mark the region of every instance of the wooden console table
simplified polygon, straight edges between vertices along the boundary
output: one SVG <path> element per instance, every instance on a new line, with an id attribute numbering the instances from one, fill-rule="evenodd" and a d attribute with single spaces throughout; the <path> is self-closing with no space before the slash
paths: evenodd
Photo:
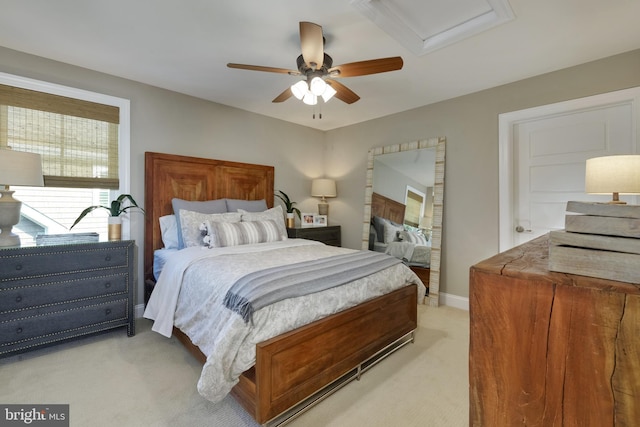
<path id="1" fill-rule="evenodd" d="M 548 236 L 544 236 L 474 265 L 470 270 L 470 344 L 469 365 L 470 387 L 470 426 L 637 426 L 640 419 L 640 284 L 632 284 L 548 271 Z"/>

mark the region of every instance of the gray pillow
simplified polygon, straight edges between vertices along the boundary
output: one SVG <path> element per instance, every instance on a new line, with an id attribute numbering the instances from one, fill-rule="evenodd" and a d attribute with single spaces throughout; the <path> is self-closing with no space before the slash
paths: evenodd
<path id="1" fill-rule="evenodd" d="M 179 249 L 183 249 L 185 246 L 182 235 L 180 217 L 180 210 L 209 214 L 219 213 L 223 213 L 227 212 L 227 208 L 225 199 L 221 199 L 205 201 L 190 201 L 177 198 L 172 198 L 172 204 L 173 210 L 176 217 L 176 224 L 177 228 Z"/>
<path id="2" fill-rule="evenodd" d="M 239 210 L 243 210 L 249 212 L 262 212 L 268 209 L 265 199 L 259 200 L 252 200 L 230 199 L 225 199 L 227 212 L 236 212 Z"/>
<path id="3" fill-rule="evenodd" d="M 378 216 L 374 216 L 372 219 L 372 224 L 375 230 L 376 234 L 376 241 L 380 242 L 384 242 L 384 224 L 388 221 Z"/>

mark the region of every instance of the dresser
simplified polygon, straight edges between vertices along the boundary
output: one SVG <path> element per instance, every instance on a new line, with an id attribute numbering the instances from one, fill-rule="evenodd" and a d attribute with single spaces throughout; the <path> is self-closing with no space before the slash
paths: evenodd
<path id="1" fill-rule="evenodd" d="M 470 426 L 637 426 L 640 419 L 640 285 L 548 271 L 548 239 L 547 235 L 478 263 L 470 268 L 470 345 L 469 350 Z"/>
<path id="2" fill-rule="evenodd" d="M 0 358 L 6 356 L 119 327 L 126 327 L 128 336 L 135 335 L 134 301 L 135 289 L 135 241 L 114 241 L 104 242 L 0 249 Z"/>
<path id="3" fill-rule="evenodd" d="M 334 226 L 301 228 L 288 228 L 287 230 L 289 238 L 300 238 L 319 241 L 332 246 L 341 246 L 341 226 L 336 225 Z"/>

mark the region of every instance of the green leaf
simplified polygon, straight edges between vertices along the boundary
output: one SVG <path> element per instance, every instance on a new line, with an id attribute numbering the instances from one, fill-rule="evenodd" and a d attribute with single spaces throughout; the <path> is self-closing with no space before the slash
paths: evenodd
<path id="1" fill-rule="evenodd" d="M 118 198 L 112 201 L 109 206 L 95 205 L 97 206 L 91 206 L 85 209 L 78 217 L 70 228 L 71 229 L 76 225 L 89 213 L 95 210 L 100 208 L 104 209 L 108 211 L 110 216 L 117 217 L 131 209 L 135 208 L 140 210 L 143 214 L 145 213 L 144 209 L 140 207 L 130 194 L 121 194 Z M 123 206 L 128 200 L 130 206 Z"/>
<path id="2" fill-rule="evenodd" d="M 277 194 L 276 192 L 275 196 L 277 197 L 284 203 L 286 212 L 289 213 L 296 213 L 299 219 L 300 217 L 301 219 L 301 214 L 299 210 L 293 206 L 297 203 L 296 202 L 292 202 L 287 194 L 280 190 L 277 191 L 281 194 Z"/>

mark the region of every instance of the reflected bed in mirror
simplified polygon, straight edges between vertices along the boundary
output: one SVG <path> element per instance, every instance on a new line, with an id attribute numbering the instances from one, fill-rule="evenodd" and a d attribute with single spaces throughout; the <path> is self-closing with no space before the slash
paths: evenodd
<path id="1" fill-rule="evenodd" d="M 444 180 L 445 138 L 441 137 L 405 143 L 373 148 L 369 152 L 367 170 L 362 249 L 377 250 L 400 258 L 412 268 L 429 289 L 427 298 L 430 306 L 437 306 L 439 302 L 440 258 L 441 251 Z"/>

